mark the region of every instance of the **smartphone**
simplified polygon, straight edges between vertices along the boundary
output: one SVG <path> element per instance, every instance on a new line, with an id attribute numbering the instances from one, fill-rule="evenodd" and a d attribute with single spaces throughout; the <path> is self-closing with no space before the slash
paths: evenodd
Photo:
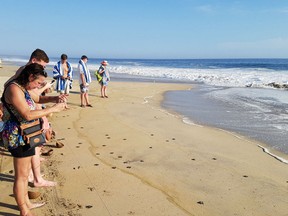
<path id="1" fill-rule="evenodd" d="M 54 80 L 52 80 L 51 83 L 52 84 L 56 81 Z"/>

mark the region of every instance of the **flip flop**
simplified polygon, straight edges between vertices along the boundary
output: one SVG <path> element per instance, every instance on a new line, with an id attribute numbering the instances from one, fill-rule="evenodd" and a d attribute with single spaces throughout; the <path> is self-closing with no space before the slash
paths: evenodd
<path id="1" fill-rule="evenodd" d="M 49 149 L 48 151 L 44 152 L 41 153 L 42 156 L 51 156 L 53 153 L 53 149 Z"/>
<path id="2" fill-rule="evenodd" d="M 57 141 L 56 143 L 56 147 L 59 148 L 65 147 L 63 146 L 65 145 L 61 142 Z"/>
<path id="3" fill-rule="evenodd" d="M 28 191 L 28 195 L 29 199 L 36 199 L 42 194 L 40 192 L 36 191 Z"/>

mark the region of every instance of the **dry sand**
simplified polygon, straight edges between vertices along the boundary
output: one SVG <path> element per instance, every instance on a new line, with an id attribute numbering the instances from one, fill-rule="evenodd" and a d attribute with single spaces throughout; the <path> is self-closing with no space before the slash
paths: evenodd
<path id="1" fill-rule="evenodd" d="M 40 191 L 42 195 L 38 200 L 43 200 L 48 203 L 43 207 L 32 211 L 37 215 L 45 215 L 122 216 L 126 215 L 149 216 L 174 216 L 178 215 L 213 216 L 230 216 L 234 215 L 257 216 L 274 215 L 281 216 L 288 215 L 288 165 L 280 162 L 274 158 L 264 153 L 255 141 L 214 128 L 185 124 L 179 116 L 167 112 L 160 107 L 163 93 L 168 90 L 184 90 L 192 87 L 188 85 L 178 84 L 144 83 L 132 82 L 128 83 L 112 81 L 109 86 L 109 99 L 103 99 L 99 97 L 99 85 L 94 81 L 90 87 L 90 98 L 93 108 L 81 108 L 78 86 L 76 81 L 69 97 L 69 109 L 63 112 L 55 114 L 50 118 L 53 127 L 57 133 L 56 140 L 48 144 L 48 148 L 53 149 L 53 154 L 46 157 L 46 161 L 41 164 L 46 179 L 58 181 L 58 185 L 54 188 L 28 189 L 34 191 Z M 13 177 L 13 168 L 12 159 L 8 152 L 2 151 L 1 155 L 0 178 L 1 182 L 0 215 L 18 215 L 17 207 L 12 195 Z M 16 68 L 4 66 L 0 71 L 2 76 L 0 86 L 7 78 L 5 72 Z M 64 143 L 64 148 L 55 148 L 56 141 Z"/>

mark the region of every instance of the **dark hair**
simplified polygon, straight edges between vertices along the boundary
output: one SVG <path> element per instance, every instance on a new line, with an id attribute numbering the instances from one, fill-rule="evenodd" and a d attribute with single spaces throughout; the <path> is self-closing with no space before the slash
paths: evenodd
<path id="1" fill-rule="evenodd" d="M 82 55 L 81 60 L 87 59 L 88 61 L 88 57 L 86 55 Z"/>
<path id="2" fill-rule="evenodd" d="M 69 57 L 65 54 L 62 54 L 61 56 L 61 60 L 65 60 Z"/>
<path id="3" fill-rule="evenodd" d="M 47 73 L 44 71 L 44 67 L 41 65 L 36 63 L 32 63 L 32 64 L 27 65 L 16 79 L 17 83 L 21 85 L 21 86 L 25 86 L 29 83 L 29 79 L 30 75 L 33 75 L 34 80 L 38 78 L 40 76 L 44 76 L 45 78 L 47 77 Z"/>
<path id="4" fill-rule="evenodd" d="M 40 49 L 37 49 L 33 51 L 30 57 L 30 62 L 34 57 L 37 61 L 41 61 L 41 60 L 47 63 L 49 63 L 49 58 L 45 52 L 46 51 L 44 51 Z"/>

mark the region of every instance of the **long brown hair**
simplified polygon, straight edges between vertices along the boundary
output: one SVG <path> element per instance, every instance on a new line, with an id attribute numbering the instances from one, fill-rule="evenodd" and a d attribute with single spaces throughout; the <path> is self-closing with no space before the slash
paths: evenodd
<path id="1" fill-rule="evenodd" d="M 43 66 L 39 64 L 35 63 L 34 63 L 27 65 L 16 79 L 17 83 L 21 85 L 21 86 L 25 86 L 29 83 L 29 79 L 30 75 L 33 75 L 34 80 L 38 78 L 40 76 L 44 76 L 45 78 L 47 77 L 47 73 L 45 71 Z"/>

